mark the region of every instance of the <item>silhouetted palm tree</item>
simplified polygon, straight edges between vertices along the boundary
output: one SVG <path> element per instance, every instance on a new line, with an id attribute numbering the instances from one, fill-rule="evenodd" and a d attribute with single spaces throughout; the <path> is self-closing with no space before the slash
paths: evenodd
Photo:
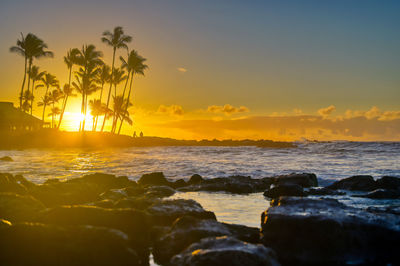
<path id="1" fill-rule="evenodd" d="M 61 109 L 58 107 L 56 106 L 51 108 L 51 112 L 47 115 L 50 116 L 52 117 L 52 123 L 51 127 L 54 128 L 55 126 L 55 117 L 61 113 Z"/>
<path id="2" fill-rule="evenodd" d="M 51 102 L 50 97 L 48 95 L 44 95 L 43 97 L 42 95 L 41 101 L 39 101 L 37 105 L 40 107 L 41 106 L 43 106 L 42 120 L 44 123 L 44 118 L 46 106 L 50 104 Z"/>
<path id="3" fill-rule="evenodd" d="M 111 76 L 113 75 L 114 71 L 114 66 L 116 50 L 122 48 L 128 49 L 127 48 L 127 43 L 131 42 L 132 38 L 131 36 L 125 35 L 123 29 L 119 26 L 114 28 L 113 32 L 107 31 L 103 32 L 103 36 L 101 40 L 105 43 L 113 48 L 113 53 L 111 69 Z M 110 84 L 106 106 L 108 108 L 110 100 L 112 86 L 111 82 Z M 107 119 L 107 113 L 104 118 L 103 123 L 101 130 L 103 133 L 105 123 Z"/>
<path id="4" fill-rule="evenodd" d="M 25 39 L 22 33 L 21 34 L 21 40 L 17 40 L 16 45 L 17 46 L 14 46 L 10 47 L 10 52 L 16 53 L 24 57 L 24 75 L 22 84 L 21 89 L 19 95 L 20 106 L 18 107 L 22 108 L 22 98 L 25 84 L 27 71 L 27 67 L 28 57 L 26 51 L 26 44 Z"/>
<path id="5" fill-rule="evenodd" d="M 53 111 L 58 110 L 56 111 L 60 112 L 60 109 L 59 108 L 55 106 L 59 101 L 59 100 L 63 98 L 63 97 L 62 93 L 60 89 L 56 89 L 49 93 L 49 98 L 50 102 L 52 105 L 52 120 L 51 127 L 54 128 L 55 128 L 55 123 L 54 119 L 55 119 L 56 112 Z M 58 112 L 57 114 L 59 114 Z M 58 109 L 55 109 L 56 108 Z"/>
<path id="6" fill-rule="evenodd" d="M 117 68 L 114 70 L 114 74 L 112 76 L 111 81 L 114 86 L 114 98 L 117 97 L 117 86 L 125 80 L 127 79 L 127 76 L 125 75 L 125 71 L 119 68 Z M 116 123 L 117 119 L 116 112 L 114 109 L 113 116 L 113 120 L 111 132 L 114 133 L 115 131 Z"/>
<path id="7" fill-rule="evenodd" d="M 42 120 L 44 121 L 46 106 L 47 106 L 49 102 L 45 100 L 49 100 L 46 97 L 50 96 L 48 94 L 50 88 L 55 88 L 53 87 L 59 88 L 59 82 L 55 76 L 49 73 L 46 73 L 42 78 L 41 80 L 44 85 L 46 88 L 46 90 L 41 102 L 42 104 L 37 106 L 43 106 Z"/>
<path id="8" fill-rule="evenodd" d="M 39 84 L 35 87 L 36 82 L 40 82 L 42 78 L 45 74 L 47 72 L 43 71 L 39 72 L 39 67 L 37 66 L 32 66 L 30 71 L 29 75 L 32 81 L 32 86 L 31 99 L 30 114 L 32 115 L 33 110 L 34 92 L 37 89 L 44 86 L 43 84 Z"/>
<path id="9" fill-rule="evenodd" d="M 122 58 L 120 58 L 122 62 L 122 67 L 126 69 L 127 69 L 128 73 L 131 73 L 131 78 L 129 87 L 129 91 L 128 95 L 126 99 L 126 104 L 124 105 L 126 108 L 125 112 L 127 112 L 129 107 L 130 97 L 132 89 L 133 78 L 135 74 L 138 75 L 144 75 L 144 71 L 149 68 L 148 67 L 145 63 L 146 59 L 142 57 L 134 50 L 132 50 L 129 54 L 127 62 Z M 125 120 L 122 116 L 118 132 L 119 135 L 124 121 Z M 124 93 L 123 96 L 124 98 Z"/>
<path id="10" fill-rule="evenodd" d="M 28 112 L 31 108 L 31 104 L 30 103 L 32 102 L 33 96 L 31 92 L 27 90 L 23 93 L 23 95 L 22 99 L 23 99 L 22 109 L 24 112 Z"/>
<path id="11" fill-rule="evenodd" d="M 67 66 L 69 74 L 68 77 L 68 84 L 65 84 L 63 88 L 63 93 L 64 97 L 61 109 L 60 119 L 59 120 L 57 128 L 61 128 L 60 127 L 63 117 L 68 99 L 69 96 L 73 96 L 72 93 L 73 90 L 71 84 L 71 80 L 72 70 L 74 65 L 76 61 L 76 57 L 79 53 L 79 50 L 76 48 L 72 49 L 69 49 L 66 56 L 64 56 L 64 62 Z"/>
<path id="12" fill-rule="evenodd" d="M 91 110 L 91 114 L 93 118 L 93 120 L 92 131 L 96 131 L 97 125 L 97 120 L 99 116 L 104 114 L 104 108 L 102 103 L 101 100 L 97 99 L 93 99 L 89 101 L 89 106 Z"/>
<path id="13" fill-rule="evenodd" d="M 76 80 L 73 84 L 74 88 L 82 95 L 82 99 L 81 112 L 84 118 L 80 126 L 80 131 L 84 131 L 86 118 L 87 106 L 88 95 L 89 95 L 96 91 L 100 88 L 95 83 L 95 78 L 98 74 L 99 68 L 103 63 L 101 59 L 102 53 L 99 51 L 97 51 L 94 45 L 84 45 L 81 50 L 77 51 L 80 53 L 77 53 L 75 63 L 80 66 L 79 70 L 75 76 Z"/>

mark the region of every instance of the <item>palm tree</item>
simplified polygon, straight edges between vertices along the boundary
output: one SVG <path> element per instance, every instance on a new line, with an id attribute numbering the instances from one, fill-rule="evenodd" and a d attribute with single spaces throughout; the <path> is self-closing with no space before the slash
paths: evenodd
<path id="1" fill-rule="evenodd" d="M 31 104 L 30 113 L 32 116 L 33 108 L 34 94 L 34 90 L 40 88 L 38 87 L 43 87 L 43 84 L 38 84 L 35 88 L 35 83 L 38 82 L 40 82 L 42 78 L 45 74 L 47 72 L 43 71 L 39 72 L 39 67 L 37 66 L 32 66 L 32 67 L 29 73 L 30 77 L 32 81 L 32 90 L 31 94 L 32 94 L 31 100 Z"/>
<path id="2" fill-rule="evenodd" d="M 102 53 L 99 51 L 97 51 L 94 45 L 84 45 L 81 50 L 77 52 L 75 63 L 80 66 L 79 70 L 75 77 L 77 81 L 72 83 L 74 87 L 82 96 L 81 113 L 84 118 L 80 126 L 80 131 L 84 131 L 85 125 L 87 106 L 88 95 L 89 95 L 98 90 L 99 88 L 95 83 L 95 78 L 98 74 L 99 68 L 103 63 L 101 59 Z"/>
<path id="3" fill-rule="evenodd" d="M 46 106 L 50 104 L 51 102 L 50 97 L 48 95 L 44 95 L 41 99 L 41 101 L 39 101 L 37 105 L 40 107 L 41 106 L 43 106 L 43 109 L 42 120 L 44 123 L 44 118 Z"/>
<path id="4" fill-rule="evenodd" d="M 73 49 L 69 49 L 66 56 L 64 56 L 64 62 L 67 66 L 69 74 L 68 82 L 69 83 L 64 85 L 63 90 L 64 99 L 62 104 L 60 117 L 57 128 L 59 129 L 62 121 L 66 106 L 67 102 L 69 96 L 73 96 L 72 93 L 73 89 L 71 86 L 71 81 L 72 69 L 77 59 L 76 58 L 80 51 L 76 48 Z"/>
<path id="5" fill-rule="evenodd" d="M 27 72 L 28 74 L 28 83 L 27 90 L 30 91 L 30 75 L 33 62 L 34 59 L 38 59 L 44 57 L 53 57 L 53 52 L 44 50 L 48 48 L 46 43 L 35 35 L 29 32 L 25 38 L 21 32 L 22 40 L 17 40 L 17 45 L 10 48 L 10 51 L 17 53 L 23 56 L 25 60 L 24 75 L 23 84 L 21 88 L 20 97 L 20 108 L 22 104 L 22 99 L 25 82 Z M 28 63 L 28 68 L 27 66 Z"/>
<path id="6" fill-rule="evenodd" d="M 118 26 L 114 28 L 113 32 L 107 31 L 103 32 L 103 36 L 100 40 L 113 48 L 113 53 L 111 71 L 111 76 L 113 76 L 114 70 L 114 66 L 116 50 L 122 48 L 128 49 L 127 48 L 127 43 L 131 43 L 132 37 L 124 34 L 122 27 Z M 112 86 L 111 82 L 110 84 L 106 106 L 108 108 L 110 100 Z M 107 113 L 104 118 L 101 130 L 101 132 L 103 132 L 105 123 L 107 119 Z"/>
<path id="7" fill-rule="evenodd" d="M 91 110 L 91 114 L 93 118 L 93 120 L 92 131 L 96 131 L 97 125 L 97 120 L 99 116 L 104 114 L 104 108 L 102 103 L 101 100 L 97 99 L 93 99 L 89 101 L 89 106 Z"/>
<path id="8" fill-rule="evenodd" d="M 102 99 L 104 87 L 105 83 L 111 82 L 111 76 L 110 72 L 111 70 L 109 66 L 105 64 L 103 64 L 103 65 L 99 70 L 97 75 L 95 78 L 95 82 L 100 85 L 101 89 L 99 98 L 100 104 L 102 101 Z M 97 128 L 98 118 L 101 115 L 105 115 L 105 112 L 98 112 L 99 114 L 94 117 L 95 125 L 94 131 L 96 131 Z M 105 104 L 104 106 L 103 110 L 105 108 Z"/>
<path id="9" fill-rule="evenodd" d="M 22 33 L 21 34 L 21 40 L 17 40 L 16 45 L 17 46 L 14 46 L 10 47 L 10 52 L 16 53 L 24 57 L 24 75 L 22 84 L 21 89 L 19 95 L 20 104 L 20 108 L 22 108 L 22 100 L 23 92 L 25 84 L 27 71 L 27 65 L 28 59 L 26 51 L 26 44 L 25 39 Z"/>
<path id="10" fill-rule="evenodd" d="M 31 108 L 31 106 L 30 102 L 32 102 L 33 98 L 33 96 L 31 92 L 26 90 L 23 94 L 23 98 L 22 96 L 23 101 L 22 108 L 21 108 L 24 112 L 28 112 Z"/>
<path id="11" fill-rule="evenodd" d="M 125 111 L 126 113 L 129 106 L 131 92 L 132 90 L 132 86 L 134 74 L 141 75 L 145 76 L 144 75 L 144 71 L 149 68 L 148 67 L 145 63 L 146 59 L 142 57 L 134 50 L 132 50 L 129 54 L 127 63 L 122 57 L 121 59 L 122 63 L 122 67 L 126 69 L 127 69 L 128 73 L 131 73 L 131 78 L 129 87 L 129 91 L 128 95 L 126 99 L 126 104 L 123 106 L 127 107 Z M 118 132 L 119 135 L 124 121 L 125 120 L 122 116 Z M 124 98 L 124 93 L 123 96 Z"/>
<path id="12" fill-rule="evenodd" d="M 49 98 L 50 102 L 52 105 L 52 113 L 51 111 L 52 116 L 52 120 L 51 127 L 54 128 L 55 126 L 55 121 L 54 121 L 56 113 L 53 111 L 56 110 L 59 112 L 60 112 L 60 109 L 54 105 L 56 104 L 60 101 L 59 100 L 63 98 L 63 97 L 62 93 L 60 89 L 55 89 L 50 93 L 49 94 Z M 55 109 L 56 108 L 58 109 Z"/>
<path id="13" fill-rule="evenodd" d="M 54 121 L 56 116 L 60 114 L 61 113 L 61 109 L 58 107 L 56 106 L 51 108 L 51 112 L 47 115 L 52 117 L 52 126 L 50 127 L 54 128 L 55 124 Z"/>
<path id="14" fill-rule="evenodd" d="M 55 88 L 53 87 L 59 88 L 59 82 L 55 76 L 49 73 L 46 73 L 42 78 L 41 80 L 45 87 L 46 87 L 46 91 L 45 94 L 42 99 L 41 105 L 37 105 L 39 106 L 43 106 L 43 110 L 42 117 L 43 123 L 44 121 L 45 111 L 46 107 L 49 103 L 50 102 L 46 101 L 47 98 L 45 97 L 48 97 L 48 92 L 50 88 Z"/>
<path id="15" fill-rule="evenodd" d="M 125 71 L 119 68 L 117 68 L 114 70 L 114 74 L 112 76 L 111 81 L 114 86 L 114 98 L 117 97 L 117 86 L 125 80 L 127 79 L 127 76 L 125 75 Z M 111 132 L 114 133 L 115 131 L 116 123 L 117 119 L 116 112 L 114 109 L 113 116 L 113 120 Z"/>

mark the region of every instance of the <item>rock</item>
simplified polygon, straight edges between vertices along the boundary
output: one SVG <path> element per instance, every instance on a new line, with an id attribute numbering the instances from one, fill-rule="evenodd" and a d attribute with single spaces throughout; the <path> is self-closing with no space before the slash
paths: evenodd
<path id="1" fill-rule="evenodd" d="M 137 185 L 134 181 L 130 181 L 127 177 L 117 177 L 113 175 L 97 173 L 95 174 L 86 175 L 80 178 L 71 179 L 64 182 L 54 181 L 48 182 L 45 184 L 30 189 L 30 193 L 36 198 L 43 202 L 46 206 L 51 207 L 62 205 L 77 205 L 97 201 L 100 194 L 113 189 L 113 191 L 109 192 L 108 196 L 114 195 L 123 193 L 120 190 L 118 193 L 116 189 L 121 189 L 123 188 Z M 103 197 L 100 197 L 100 200 L 106 198 L 107 194 L 103 194 Z"/>
<path id="2" fill-rule="evenodd" d="M 264 265 L 275 266 L 280 265 L 277 259 L 274 251 L 261 245 L 256 245 L 243 242 L 231 237 L 222 236 L 224 237 L 216 237 L 204 238 L 199 242 L 193 244 L 179 254 L 174 256 L 171 260 L 170 265 L 185 265 L 190 266 L 194 265 L 198 266 L 219 265 L 229 265 L 233 266 L 252 265 Z"/>
<path id="3" fill-rule="evenodd" d="M 399 199 L 400 197 L 400 190 L 388 189 L 379 189 L 375 190 L 366 194 L 360 195 L 354 195 L 355 197 L 359 197 L 375 199 Z"/>
<path id="4" fill-rule="evenodd" d="M 0 157 L 0 161 L 8 162 L 12 162 L 14 160 L 12 158 L 8 156 L 3 156 L 5 157 Z"/>
<path id="5" fill-rule="evenodd" d="M 19 179 L 10 174 L 6 173 L 0 173 L 0 192 L 11 192 L 19 194 L 26 194 L 27 192 L 27 188 L 22 184 L 21 179 Z"/>
<path id="6" fill-rule="evenodd" d="M 188 182 L 189 186 L 190 185 L 201 183 L 204 180 L 201 175 L 197 174 L 193 174 L 195 175 L 192 175 Z"/>
<path id="7" fill-rule="evenodd" d="M 299 185 L 295 184 L 283 183 L 283 184 L 275 186 L 271 187 L 273 188 L 268 189 L 264 192 L 264 196 L 271 198 L 277 198 L 281 196 L 297 196 L 301 197 L 306 195 L 303 190 L 303 187 Z"/>
<path id="8" fill-rule="evenodd" d="M 272 183 L 273 179 L 269 178 L 256 179 L 246 176 L 233 176 L 229 177 L 225 177 L 210 179 L 205 179 L 201 182 L 197 184 L 184 187 L 177 190 L 182 191 L 214 191 L 212 192 L 220 191 L 239 194 L 245 194 L 250 193 L 261 192 L 270 187 Z"/>
<path id="9" fill-rule="evenodd" d="M 378 187 L 377 186 L 372 176 L 366 175 L 357 175 L 334 182 L 333 184 L 327 187 L 327 188 L 335 190 L 340 189 L 344 190 L 357 191 L 370 191 L 374 190 Z"/>
<path id="10" fill-rule="evenodd" d="M 353 264 L 390 264 L 394 265 L 399 263 L 398 248 L 400 244 L 400 234 L 399 230 L 400 216 L 386 213 L 373 213 L 363 210 L 346 206 L 334 199 L 319 199 L 288 197 L 283 197 L 271 203 L 271 207 L 262 214 L 261 221 L 261 235 L 264 245 L 270 247 L 277 252 L 280 263 L 290 265 L 319 265 L 328 264 L 332 265 Z"/>
<path id="11" fill-rule="evenodd" d="M 179 179 L 177 180 L 171 184 L 174 189 L 175 189 L 187 186 L 187 184 L 184 179 Z"/>
<path id="12" fill-rule="evenodd" d="M 178 199 L 172 200 L 164 200 L 156 203 L 149 207 L 147 211 L 150 215 L 154 225 L 170 225 L 178 218 L 185 216 L 191 216 L 202 219 L 216 219 L 215 214 L 212 212 L 204 210 L 202 206 L 194 200 Z"/>
<path id="13" fill-rule="evenodd" d="M 148 188 L 146 193 L 145 195 L 149 197 L 154 197 L 159 198 L 172 196 L 176 191 L 172 188 L 168 186 L 152 186 Z"/>
<path id="14" fill-rule="evenodd" d="M 109 190 L 100 194 L 99 197 L 100 200 L 106 200 L 117 201 L 128 196 L 126 190 L 122 189 L 113 189 Z"/>
<path id="15" fill-rule="evenodd" d="M 120 231 L 113 229 L 88 226 L 74 226 L 63 227 L 51 225 L 27 223 L 0 226 L 0 260 L 2 265 L 45 265 L 47 266 L 56 265 L 145 265 L 149 260 L 141 260 L 135 252 L 129 246 L 129 239 L 127 235 Z"/>
<path id="16" fill-rule="evenodd" d="M 8 220 L 12 222 L 29 221 L 33 221 L 37 214 L 46 207 L 39 201 L 31 196 L 27 195 L 20 195 L 13 193 L 0 193 L 0 218 Z"/>
<path id="17" fill-rule="evenodd" d="M 74 225 L 87 225 L 104 227 L 117 229 L 122 231 L 130 237 L 130 243 L 135 249 L 141 257 L 146 255 L 149 244 L 149 234 L 151 225 L 149 222 L 148 216 L 142 211 L 130 209 L 105 209 L 97 207 L 83 206 L 61 206 L 43 211 L 38 219 L 38 222 L 49 224 L 61 225 L 65 226 Z"/>
<path id="18" fill-rule="evenodd" d="M 294 173 L 287 175 L 283 175 L 275 177 L 274 176 L 275 181 L 274 182 L 275 185 L 288 184 L 296 184 L 303 187 L 304 188 L 313 187 L 317 187 L 318 185 L 318 181 L 316 175 L 312 173 L 305 173 L 299 174 Z"/>
<path id="19" fill-rule="evenodd" d="M 114 208 L 131 208 L 140 210 L 144 210 L 151 206 L 152 205 L 157 203 L 161 201 L 160 200 L 156 198 L 150 197 L 129 197 L 119 200 L 114 206 Z"/>
<path id="20" fill-rule="evenodd" d="M 386 189 L 400 189 L 400 178 L 391 176 L 383 176 L 383 177 L 377 180 L 376 181 L 377 188 Z"/>
<path id="21" fill-rule="evenodd" d="M 307 192 L 306 190 L 306 194 L 311 195 L 327 195 L 331 196 L 338 195 L 346 195 L 346 193 L 345 192 L 341 192 L 337 191 L 322 187 L 317 187 L 319 188 L 310 188 Z"/>
<path id="22" fill-rule="evenodd" d="M 149 185 L 166 186 L 170 185 L 170 182 L 167 180 L 162 172 L 152 172 L 154 173 L 146 174 L 142 175 L 142 176 L 138 181 L 139 184 L 142 185 Z"/>
<path id="23" fill-rule="evenodd" d="M 238 225 L 221 223 L 211 219 L 199 219 L 189 216 L 185 216 L 176 220 L 168 233 L 157 240 L 154 244 L 153 252 L 156 262 L 166 265 L 172 256 L 179 253 L 187 247 L 203 238 L 219 236 L 232 236 L 243 241 L 259 242 L 259 229 Z"/>

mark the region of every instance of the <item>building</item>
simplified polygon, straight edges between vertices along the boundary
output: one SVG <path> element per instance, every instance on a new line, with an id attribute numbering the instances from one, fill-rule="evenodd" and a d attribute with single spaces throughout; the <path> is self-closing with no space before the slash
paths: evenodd
<path id="1" fill-rule="evenodd" d="M 32 131 L 41 129 L 43 125 L 43 121 L 33 116 L 18 109 L 13 106 L 13 103 L 9 102 L 0 102 L 0 131 Z"/>

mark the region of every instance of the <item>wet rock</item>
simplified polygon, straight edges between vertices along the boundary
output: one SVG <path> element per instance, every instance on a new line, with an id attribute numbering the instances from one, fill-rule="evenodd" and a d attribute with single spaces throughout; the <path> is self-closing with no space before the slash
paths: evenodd
<path id="1" fill-rule="evenodd" d="M 149 185 L 166 186 L 170 185 L 170 182 L 167 180 L 162 172 L 152 172 L 154 173 L 144 174 L 138 181 L 138 183 L 141 185 Z"/>
<path id="2" fill-rule="evenodd" d="M 193 174 L 195 175 L 192 175 L 188 182 L 189 186 L 190 185 L 201 183 L 204 180 L 201 175 L 197 174 Z"/>
<path id="3" fill-rule="evenodd" d="M 243 242 L 231 237 L 216 237 L 204 238 L 199 242 L 191 245 L 181 253 L 172 258 L 170 264 L 173 265 L 194 265 L 198 266 L 219 265 L 229 265 L 233 266 L 252 265 L 267 265 L 274 266 L 280 265 L 277 260 L 276 255 L 274 251 L 261 245 L 256 245 Z"/>
<path id="4" fill-rule="evenodd" d="M 19 194 L 25 194 L 27 193 L 27 189 L 23 184 L 23 182 L 21 182 L 21 178 L 17 178 L 10 174 L 6 173 L 0 173 L 0 192 L 11 192 Z"/>
<path id="5" fill-rule="evenodd" d="M 377 188 L 386 189 L 400 189 L 400 178 L 391 176 L 383 176 L 383 177 L 377 180 L 376 179 L 376 184 Z"/>
<path id="6" fill-rule="evenodd" d="M 37 213 L 44 209 L 45 207 L 41 202 L 31 196 L 27 195 L 20 195 L 13 193 L 0 193 L 0 218 L 8 220 L 12 222 L 27 221 L 32 221 L 36 217 Z"/>
<path id="7" fill-rule="evenodd" d="M 122 189 L 113 189 L 106 191 L 99 195 L 99 199 L 102 200 L 106 200 L 117 201 L 128 196 L 126 190 Z"/>
<path id="8" fill-rule="evenodd" d="M 149 243 L 149 234 L 151 225 L 149 222 L 148 216 L 142 211 L 130 209 L 105 209 L 97 207 L 83 206 L 61 206 L 43 211 L 38 219 L 38 222 L 49 224 L 61 225 L 65 226 L 74 225 L 87 225 L 104 227 L 117 229 L 122 231 L 130 237 L 130 243 L 139 254 L 146 254 Z"/>
<path id="9" fill-rule="evenodd" d="M 305 192 L 309 195 L 322 195 L 320 196 L 327 195 L 331 196 L 340 195 L 346 195 L 346 193 L 344 192 L 337 191 L 322 187 L 317 187 L 319 188 L 311 188 L 307 191 Z"/>
<path id="10" fill-rule="evenodd" d="M 171 186 L 175 189 L 187 186 L 188 185 L 185 181 L 184 179 L 179 179 L 177 180 L 169 185 L 171 185 Z"/>
<path id="11" fill-rule="evenodd" d="M 371 191 L 376 189 L 377 187 L 376 183 L 372 176 L 366 175 L 357 175 L 334 182 L 333 184 L 327 187 L 327 188 L 335 190 L 340 189 L 344 190 L 357 191 Z"/>
<path id="12" fill-rule="evenodd" d="M 139 259 L 138 255 L 129 246 L 129 240 L 128 236 L 119 230 L 88 226 L 63 227 L 51 225 L 26 223 L 4 226 L 0 226 L 0 260 L 2 265 L 100 265 L 145 265 L 147 261 Z"/>
<path id="13" fill-rule="evenodd" d="M 51 207 L 62 205 L 70 205 L 83 204 L 96 201 L 98 200 L 100 194 L 113 189 L 121 189 L 123 188 L 137 185 L 134 181 L 130 181 L 127 177 L 117 177 L 113 175 L 98 173 L 94 174 L 86 175 L 80 178 L 71 179 L 63 182 L 53 181 L 30 189 L 30 193 L 36 198 L 43 202 L 46 206 Z M 113 193 L 114 196 L 119 193 Z M 104 197 L 99 199 L 106 199 Z"/>
<path id="14" fill-rule="evenodd" d="M 144 194 L 148 197 L 154 197 L 159 198 L 172 196 L 176 191 L 172 188 L 168 186 L 152 186 L 148 188 L 146 194 Z"/>
<path id="15" fill-rule="evenodd" d="M 400 215 L 400 205 L 393 205 L 389 206 L 382 206 L 376 207 L 378 206 L 369 207 L 366 209 L 368 212 L 375 213 L 386 213 L 391 214 Z"/>
<path id="16" fill-rule="evenodd" d="M 394 265 L 399 263 L 398 250 L 400 243 L 400 234 L 399 230 L 400 216 L 386 213 L 373 213 L 363 210 L 346 206 L 334 199 L 319 199 L 288 197 L 284 197 L 273 201 L 270 208 L 263 213 L 261 219 L 261 234 L 263 243 L 277 252 L 280 262 L 287 265 L 332 264 L 338 265 L 350 263 L 363 264 L 390 264 Z"/>
<path id="17" fill-rule="evenodd" d="M 379 189 L 375 190 L 366 194 L 360 195 L 354 195 L 355 197 L 359 197 L 375 199 L 399 199 L 400 197 L 400 190 L 388 189 Z"/>
<path id="18" fill-rule="evenodd" d="M 318 181 L 316 175 L 312 173 L 303 173 L 299 174 L 293 173 L 291 174 L 278 176 L 274 177 L 274 183 L 275 185 L 288 184 L 296 184 L 304 188 L 313 187 L 317 187 L 318 185 Z"/>
<path id="19" fill-rule="evenodd" d="M 147 211 L 150 215 L 154 225 L 170 225 L 178 218 L 185 216 L 191 216 L 202 219 L 216 219 L 215 214 L 212 212 L 204 210 L 202 206 L 194 200 L 178 199 L 172 200 L 166 200 L 160 201 L 154 204 L 147 209 Z"/>
<path id="20" fill-rule="evenodd" d="M 259 242 L 259 229 L 238 225 L 221 223 L 211 219 L 199 219 L 189 216 L 185 216 L 175 221 L 170 231 L 155 242 L 153 252 L 156 261 L 162 264 L 164 264 L 168 262 L 172 256 L 179 253 L 187 247 L 203 238 L 219 236 L 232 236 L 243 241 L 255 242 Z"/>
<path id="21" fill-rule="evenodd" d="M 179 189 L 179 191 L 199 191 L 226 192 L 238 194 L 245 194 L 250 193 L 261 192 L 270 187 L 273 180 L 270 178 L 257 179 L 253 179 L 248 176 L 232 176 L 230 177 L 224 177 L 212 179 L 205 179 L 201 182 L 197 184 L 184 187 Z"/>
<path id="22" fill-rule="evenodd" d="M 303 187 L 299 185 L 295 184 L 283 183 L 283 184 L 271 187 L 272 188 L 268 189 L 264 192 L 264 196 L 271 198 L 277 198 L 281 196 L 297 196 L 301 197 L 306 195 L 303 190 Z"/>
<path id="23" fill-rule="evenodd" d="M 130 197 L 122 199 L 115 203 L 114 208 L 129 208 L 141 210 L 145 210 L 146 209 L 152 205 L 157 203 L 161 201 L 157 198 L 149 197 Z"/>
<path id="24" fill-rule="evenodd" d="M 8 156 L 3 156 L 5 157 L 0 157 L 0 161 L 8 162 L 12 162 L 14 160 L 12 158 Z"/>

